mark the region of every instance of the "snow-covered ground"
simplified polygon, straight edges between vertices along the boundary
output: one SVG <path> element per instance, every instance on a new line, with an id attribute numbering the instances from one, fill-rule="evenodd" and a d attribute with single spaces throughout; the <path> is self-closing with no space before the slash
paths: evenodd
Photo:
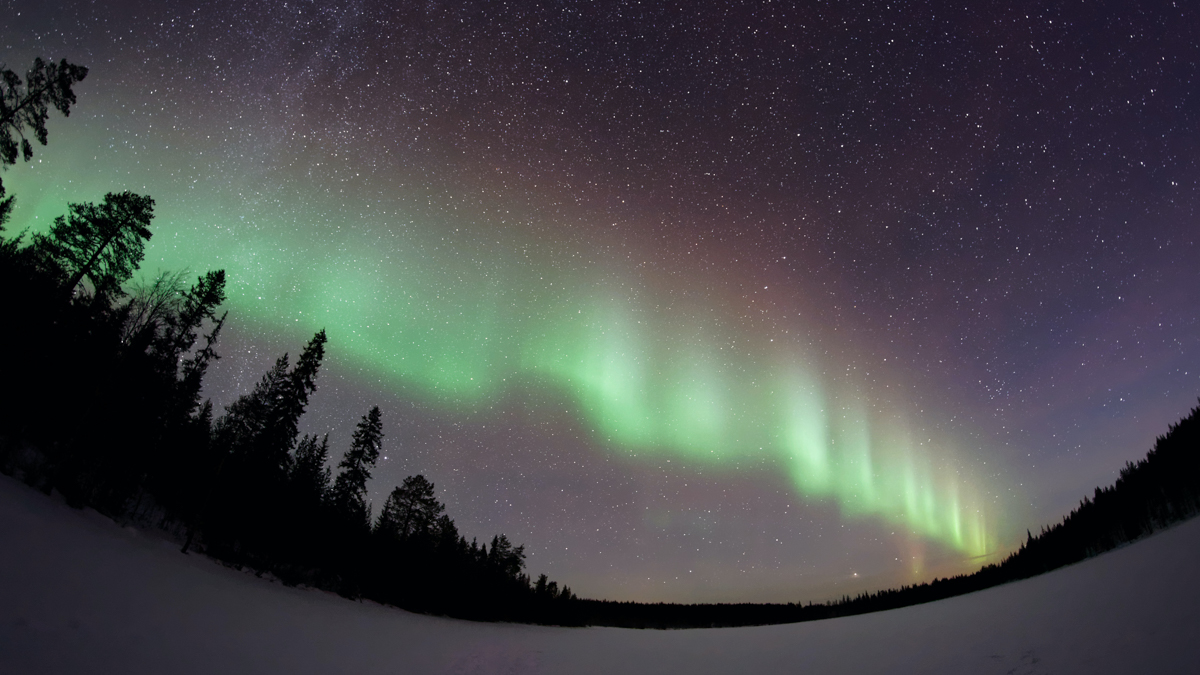
<path id="1" fill-rule="evenodd" d="M 119 526 L 91 512 L 73 510 L 0 475 L 0 673 L 342 673 L 367 674 L 618 673 L 1016 673 L 1198 673 L 1200 663 L 1200 518 L 1134 545 L 1034 579 L 927 605 L 828 621 L 764 627 L 705 630 L 645 631 L 605 628 L 573 629 L 469 622 L 418 615 L 316 591 L 289 588 L 231 570 L 198 555 L 181 556 L 177 545 L 147 533 Z"/>

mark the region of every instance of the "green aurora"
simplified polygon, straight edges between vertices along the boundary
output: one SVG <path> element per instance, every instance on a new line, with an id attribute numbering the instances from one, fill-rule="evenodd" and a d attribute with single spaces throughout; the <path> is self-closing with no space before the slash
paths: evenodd
<path id="1" fill-rule="evenodd" d="M 412 195 L 360 202 L 322 194 L 296 206 L 225 185 L 211 191 L 227 198 L 197 202 L 192 191 L 146 173 L 147 191 L 158 199 L 156 234 L 149 246 L 144 270 L 225 267 L 233 283 L 228 304 L 233 319 L 299 341 L 318 328 L 327 327 L 335 350 L 382 386 L 449 411 L 478 413 L 524 387 L 560 392 L 594 443 L 632 461 L 662 456 L 733 471 L 750 462 L 768 461 L 787 475 L 796 494 L 809 500 L 832 501 L 846 516 L 877 519 L 975 558 L 996 553 L 999 527 L 995 507 L 950 442 L 918 441 L 902 406 L 868 394 L 866 383 L 841 375 L 824 349 L 816 350 L 818 328 L 796 328 L 796 320 L 754 325 L 692 275 L 671 275 L 673 283 L 640 273 L 620 246 L 579 242 L 546 242 L 529 223 L 453 206 L 417 209 Z M 66 205 L 109 189 L 102 175 L 74 176 L 70 184 L 38 164 L 8 172 L 5 182 L 18 197 L 17 228 L 47 222 Z"/>

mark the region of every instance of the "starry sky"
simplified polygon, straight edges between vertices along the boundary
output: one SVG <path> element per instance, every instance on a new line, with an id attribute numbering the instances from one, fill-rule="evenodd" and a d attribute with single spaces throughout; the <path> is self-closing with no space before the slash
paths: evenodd
<path id="1" fill-rule="evenodd" d="M 43 228 L 71 202 L 99 201 L 109 190 L 153 195 L 157 216 L 143 271 L 227 269 L 230 319 L 206 391 L 219 406 L 248 391 L 274 359 L 327 328 L 328 358 L 303 426 L 344 449 L 358 417 L 379 404 L 388 438 L 371 490 L 376 506 L 408 474 L 426 475 L 467 537 L 504 533 L 527 546 L 529 572 L 548 574 L 584 596 L 647 601 L 811 601 L 973 570 L 1006 554 L 1143 454 L 1200 396 L 1200 252 L 1196 245 L 1200 145 L 1199 10 L 1184 2 L 710 2 L 429 2 L 0 0 L 2 62 L 22 74 L 36 55 L 89 66 L 70 119 L 51 118 L 49 145 L 3 175 L 17 202 L 10 230 Z"/>

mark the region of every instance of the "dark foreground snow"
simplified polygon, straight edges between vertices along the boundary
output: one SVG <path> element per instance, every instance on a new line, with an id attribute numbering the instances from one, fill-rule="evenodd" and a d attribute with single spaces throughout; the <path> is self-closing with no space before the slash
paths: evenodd
<path id="1" fill-rule="evenodd" d="M 367 674 L 698 673 L 1200 673 L 1200 518 L 1136 544 L 1034 579 L 936 603 L 875 614 L 792 625 L 710 630 L 644 631 L 604 628 L 572 629 L 469 622 L 423 616 L 319 592 L 284 587 L 221 566 L 199 555 L 182 556 L 175 544 L 112 523 L 91 512 L 74 511 L 0 475 L 0 673 L 342 673 Z"/>

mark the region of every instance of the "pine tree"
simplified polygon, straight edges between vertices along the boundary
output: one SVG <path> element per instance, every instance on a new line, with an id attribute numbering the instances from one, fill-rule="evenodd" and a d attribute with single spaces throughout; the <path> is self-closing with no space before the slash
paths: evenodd
<path id="1" fill-rule="evenodd" d="M 201 410 L 201 393 L 203 378 L 210 363 L 219 358 L 214 348 L 226 317 L 216 317 L 217 306 L 224 301 L 224 271 L 216 271 L 203 275 L 191 289 L 183 290 L 183 274 L 162 273 L 152 284 L 136 288 L 124 309 L 125 321 L 121 341 L 126 372 L 142 370 L 145 377 L 134 390 L 146 393 L 139 406 L 145 413 L 144 417 L 159 420 L 146 426 L 158 426 L 158 431 L 139 463 L 145 466 L 144 487 L 157 494 L 160 502 L 178 504 L 197 499 L 197 487 L 212 467 L 208 453 L 211 428 L 211 403 Z M 204 321 L 213 322 L 201 346 L 192 353 L 200 329 Z"/>
<path id="2" fill-rule="evenodd" d="M 46 126 L 50 106 L 58 109 L 65 117 L 70 115 L 70 107 L 77 101 L 71 86 L 87 77 L 87 67 L 70 64 L 64 59 L 57 63 L 45 61 L 39 57 L 35 59 L 32 68 L 27 72 L 25 83 L 10 69 L 0 67 L 0 168 L 17 163 L 18 151 L 26 162 L 33 156 L 32 146 L 25 134 L 29 131 L 41 145 L 47 145 L 48 133 Z M 12 207 L 13 196 L 5 198 L 5 190 L 0 180 L 0 231 Z"/>
<path id="3" fill-rule="evenodd" d="M 374 532 L 378 535 L 396 539 L 403 539 L 401 532 L 402 523 L 405 517 L 403 499 L 400 487 L 396 487 L 389 495 L 374 526 Z"/>
<path id="4" fill-rule="evenodd" d="M 444 512 L 444 507 L 435 497 L 434 485 L 421 475 L 407 477 L 401 486 L 396 487 L 389 496 L 375 528 L 377 533 L 403 540 L 416 536 L 440 535 L 445 533 L 436 530 L 453 528 L 453 537 L 457 540 L 457 531 L 452 522 L 446 523 L 440 521 L 439 516 Z"/>
<path id="5" fill-rule="evenodd" d="M 488 564 L 493 568 L 514 579 L 519 576 L 525 565 L 525 559 L 524 546 L 513 547 L 506 535 L 501 534 L 493 537 L 490 550 L 486 556 Z"/>
<path id="6" fill-rule="evenodd" d="M 154 199 L 126 191 L 121 193 L 108 193 L 100 205 L 89 203 L 69 204 L 69 216 L 58 216 L 47 234 L 35 234 L 33 240 L 35 250 L 58 266 L 69 278 L 62 288 L 71 294 L 86 276 L 91 282 L 96 296 L 115 296 L 121 294 L 121 285 L 129 279 L 143 258 L 145 242 L 151 238 L 149 226 L 153 216 Z"/>
<path id="7" fill-rule="evenodd" d="M 345 521 L 353 526 L 369 527 L 369 514 L 366 502 L 366 484 L 370 477 L 381 450 L 383 435 L 380 409 L 376 405 L 360 421 L 353 435 L 351 447 L 339 463 L 340 472 L 335 480 L 332 493 L 334 507 Z"/>

